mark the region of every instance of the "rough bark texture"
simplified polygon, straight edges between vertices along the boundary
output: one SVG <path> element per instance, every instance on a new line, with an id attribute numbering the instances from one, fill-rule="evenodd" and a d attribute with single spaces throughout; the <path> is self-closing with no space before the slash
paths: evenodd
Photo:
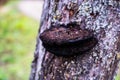
<path id="1" fill-rule="evenodd" d="M 113 80 L 118 66 L 120 51 L 120 5 L 120 1 L 118 0 L 45 0 L 44 4 L 43 13 L 41 20 L 41 24 L 37 40 L 36 50 L 34 55 L 34 59 L 32 63 L 32 68 L 31 73 L 30 80 Z M 41 33 L 46 29 L 48 29 L 51 25 L 62 24 L 66 24 L 71 22 L 77 22 L 81 27 L 86 29 L 93 30 L 95 35 L 98 40 L 98 44 L 91 50 L 82 54 L 82 55 L 73 56 L 68 58 L 62 57 L 58 57 L 45 50 L 42 46 L 42 42 L 39 38 L 40 33 Z"/>

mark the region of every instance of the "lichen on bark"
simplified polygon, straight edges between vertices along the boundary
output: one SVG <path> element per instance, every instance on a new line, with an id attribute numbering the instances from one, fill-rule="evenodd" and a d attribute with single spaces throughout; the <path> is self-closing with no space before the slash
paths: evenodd
<path id="1" fill-rule="evenodd" d="M 79 26 L 80 24 L 81 28 L 86 29 L 93 30 L 95 35 L 98 40 L 98 44 L 91 50 L 80 55 L 74 56 L 67 58 L 62 57 L 58 57 L 45 50 L 42 46 L 42 43 L 38 36 L 36 51 L 35 52 L 35 57 L 32 64 L 33 64 L 32 69 L 30 80 L 113 80 L 115 75 L 115 73 L 118 67 L 119 58 L 118 55 L 120 55 L 119 42 L 120 44 L 120 1 L 116 0 L 45 0 L 42 18 L 41 21 L 41 28 L 38 35 L 39 36 L 44 30 L 48 28 L 52 25 L 65 24 L 67 24 L 71 22 L 76 22 Z"/>

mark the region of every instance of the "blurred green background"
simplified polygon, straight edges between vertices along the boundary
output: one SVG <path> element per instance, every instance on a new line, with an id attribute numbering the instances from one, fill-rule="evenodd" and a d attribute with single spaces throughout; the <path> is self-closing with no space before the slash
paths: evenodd
<path id="1" fill-rule="evenodd" d="M 33 55 L 35 48 L 36 38 L 39 26 L 39 21 L 35 19 L 29 17 L 23 14 L 17 7 L 18 1 L 12 0 L 10 2 L 10 0 L 5 3 L 0 4 L 0 80 L 28 80 L 29 78 L 30 70 L 31 66 L 31 62 L 33 59 Z M 6 0 L 2 0 L 4 1 Z"/>
<path id="2" fill-rule="evenodd" d="M 38 20 L 35 18 L 29 16 L 29 17 L 23 13 L 23 12 L 19 10 L 17 4 L 18 6 L 19 1 L 17 0 L 4 0 L 2 1 L 6 3 L 0 3 L 0 80 L 28 80 L 29 78 L 31 66 L 31 63 L 33 59 L 33 54 L 35 49 L 36 39 L 37 34 L 39 26 L 39 20 Z M 119 73 L 116 78 L 116 80 L 120 80 L 120 70 Z M 31 9 L 31 12 L 34 12 L 34 9 Z M 43 3 L 39 4 L 42 5 L 42 4 Z M 38 19 L 40 18 L 38 17 L 37 17 Z M 32 3 L 34 4 L 33 1 Z M 25 5 L 24 8 L 26 7 Z M 39 12 L 38 15 L 40 14 Z"/>

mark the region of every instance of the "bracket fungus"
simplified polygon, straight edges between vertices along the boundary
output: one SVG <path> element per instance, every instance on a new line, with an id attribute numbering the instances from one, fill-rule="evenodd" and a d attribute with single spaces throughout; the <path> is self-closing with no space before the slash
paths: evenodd
<path id="1" fill-rule="evenodd" d="M 75 55 L 79 53 L 85 52 L 91 49 L 97 44 L 97 40 L 94 36 L 92 31 L 86 29 L 82 29 L 77 26 L 78 27 L 69 27 L 61 26 L 59 27 L 51 27 L 51 28 L 44 31 L 44 32 L 40 34 L 40 38 L 42 41 L 42 43 L 46 50 L 58 56 L 67 56 L 65 57 Z"/>

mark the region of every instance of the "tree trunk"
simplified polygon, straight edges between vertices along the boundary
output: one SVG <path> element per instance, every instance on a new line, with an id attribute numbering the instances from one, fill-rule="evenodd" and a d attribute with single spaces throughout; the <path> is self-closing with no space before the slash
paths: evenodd
<path id="1" fill-rule="evenodd" d="M 114 80 L 115 75 L 118 68 L 118 64 L 120 59 L 120 32 L 120 1 L 118 0 L 45 0 L 44 2 L 43 13 L 41 19 L 41 26 L 40 24 L 41 29 L 39 31 L 38 35 L 36 48 L 34 56 L 34 59 L 32 63 L 32 68 L 30 78 L 30 80 Z M 62 56 L 56 56 L 48 51 L 47 52 L 43 46 L 42 47 L 42 42 L 39 37 L 42 32 L 47 29 L 51 27 L 51 25 L 58 24 L 67 24 L 71 22 L 77 22 L 78 24 L 86 29 L 93 30 L 96 37 L 98 41 L 97 45 L 91 50 L 84 52 L 80 55 L 76 55 L 68 57 L 67 58 Z"/>

